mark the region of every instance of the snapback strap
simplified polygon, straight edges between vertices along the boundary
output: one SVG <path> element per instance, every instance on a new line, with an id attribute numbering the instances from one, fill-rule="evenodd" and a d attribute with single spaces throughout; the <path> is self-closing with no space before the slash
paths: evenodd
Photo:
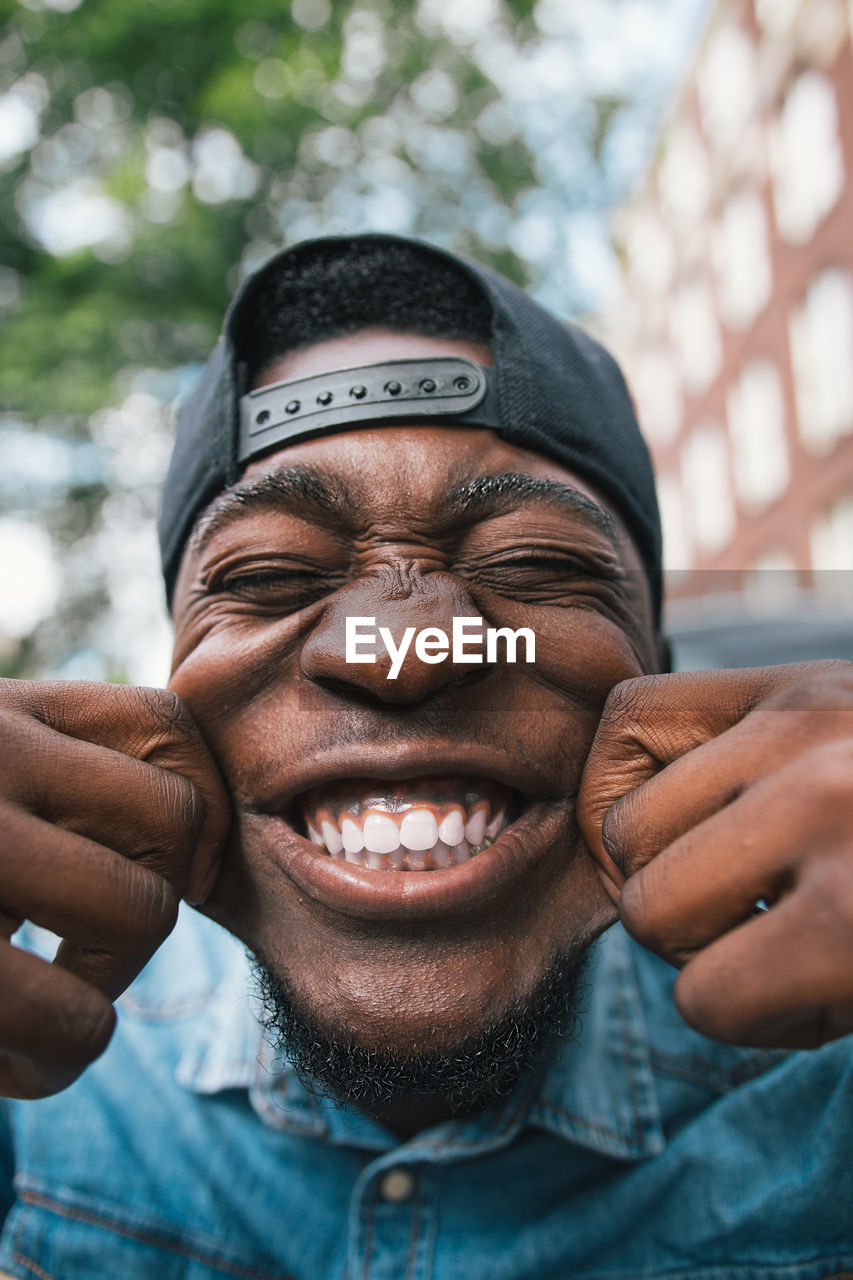
<path id="1" fill-rule="evenodd" d="M 361 366 L 267 385 L 250 392 L 239 399 L 240 420 L 237 463 L 242 463 L 271 448 L 300 439 L 367 424 L 384 425 L 404 421 L 411 424 L 441 422 L 486 426 L 501 430 L 493 370 L 461 357 L 439 357 L 414 360 L 401 360 Z"/>

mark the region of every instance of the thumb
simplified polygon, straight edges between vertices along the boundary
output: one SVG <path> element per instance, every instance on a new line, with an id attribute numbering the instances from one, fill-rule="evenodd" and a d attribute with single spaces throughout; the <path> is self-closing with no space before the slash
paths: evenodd
<path id="1" fill-rule="evenodd" d="M 610 691 L 586 763 L 578 795 L 577 820 L 609 894 L 617 903 L 626 877 L 611 857 L 607 837 L 607 815 L 616 802 L 651 779 L 667 765 L 739 722 L 766 693 L 769 685 L 764 669 L 681 673 L 639 677 L 621 682 Z"/>
<path id="2" fill-rule="evenodd" d="M 121 752 L 147 763 L 182 775 L 198 787 L 204 802 L 204 815 L 187 882 L 183 887 L 183 896 L 194 905 L 205 901 L 216 878 L 231 824 L 231 803 L 223 778 L 187 707 L 172 690 L 86 682 L 42 681 L 1 681 L 4 705 L 30 716 L 62 734 Z"/>

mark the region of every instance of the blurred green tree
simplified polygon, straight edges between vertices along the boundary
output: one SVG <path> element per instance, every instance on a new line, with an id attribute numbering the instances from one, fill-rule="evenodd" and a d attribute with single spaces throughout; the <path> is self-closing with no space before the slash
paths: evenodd
<path id="1" fill-rule="evenodd" d="M 629 59 L 619 86 L 590 72 L 585 52 L 591 9 L 613 22 L 626 0 L 566 5 L 542 0 L 471 0 L 454 6 L 435 0 L 403 5 L 386 0 L 144 0 L 1 0 L 0 27 L 0 310 L 4 318 L 0 434 L 8 462 L 0 470 L 0 555 L 12 571 L 17 517 L 25 507 L 49 530 L 59 568 L 50 617 L 30 626 L 0 616 L 0 670 L 139 677 L 164 635 L 147 577 L 155 581 L 149 528 L 168 447 L 167 404 L 210 350 L 226 299 L 240 278 L 283 244 L 314 234 L 373 228 L 411 233 L 470 252 L 538 291 L 569 314 L 589 300 L 573 274 L 572 215 L 606 206 L 625 179 L 624 150 L 641 113 L 658 107 L 646 90 L 649 68 Z"/>

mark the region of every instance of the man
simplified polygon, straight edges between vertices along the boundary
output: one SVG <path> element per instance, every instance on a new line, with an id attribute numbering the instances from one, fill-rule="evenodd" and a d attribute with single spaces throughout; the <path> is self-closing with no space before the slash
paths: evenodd
<path id="1" fill-rule="evenodd" d="M 559 324 L 497 275 L 439 250 L 384 235 L 298 245 L 269 264 L 240 293 L 200 386 L 184 410 L 160 520 L 165 572 L 176 628 L 170 693 L 91 685 L 7 684 L 3 691 L 3 910 L 7 932 L 50 954 L 41 926 L 62 937 L 56 964 L 4 944 L 0 1079 L 6 1096 L 6 1219 L 0 1265 L 16 1277 L 291 1277 L 840 1276 L 853 1270 L 851 1055 L 853 992 L 853 673 L 847 663 L 668 676 L 657 626 L 660 546 L 650 466 L 619 371 L 592 340 Z M 195 905 L 172 932 L 180 897 Z"/>

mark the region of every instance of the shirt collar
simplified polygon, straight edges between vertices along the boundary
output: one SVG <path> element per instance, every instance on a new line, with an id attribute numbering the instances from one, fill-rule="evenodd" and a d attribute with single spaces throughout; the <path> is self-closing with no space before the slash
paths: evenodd
<path id="1" fill-rule="evenodd" d="M 529 1122 L 608 1157 L 627 1160 L 640 1160 L 659 1154 L 666 1146 L 651 1062 L 649 1038 L 629 940 L 620 924 L 615 926 L 596 944 L 588 971 L 590 997 L 578 1039 L 564 1044 L 559 1061 L 550 1068 L 529 1113 Z"/>
<path id="2" fill-rule="evenodd" d="M 660 1153 L 666 1146 L 650 1059 L 648 1035 L 629 940 L 618 924 L 595 945 L 587 973 L 591 995 L 578 1040 L 563 1044 L 559 1058 L 536 1080 L 526 1079 L 514 1094 L 469 1123 L 452 1126 L 458 1140 L 448 1145 L 483 1149 L 507 1142 L 526 1124 L 535 1125 L 563 1139 L 616 1159 L 640 1160 Z M 196 1093 L 210 1094 L 229 1089 L 246 1089 L 262 1121 L 271 1126 L 376 1148 L 389 1145 L 387 1131 L 362 1117 L 356 1127 L 351 1116 L 309 1093 L 266 1043 L 259 1025 L 257 998 L 246 994 L 253 989 L 247 959 L 235 948 L 194 1035 L 189 1037 L 175 1071 L 179 1084 Z M 419 1140 L 449 1156 L 444 1125 Z"/>

